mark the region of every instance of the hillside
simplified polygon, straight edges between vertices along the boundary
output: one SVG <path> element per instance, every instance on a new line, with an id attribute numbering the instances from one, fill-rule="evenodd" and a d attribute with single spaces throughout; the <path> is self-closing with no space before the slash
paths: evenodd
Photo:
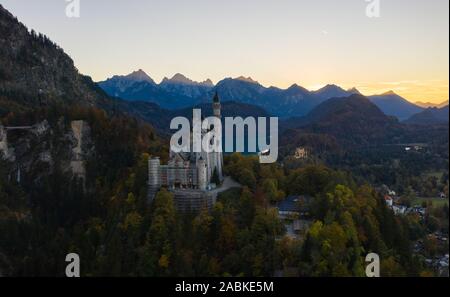
<path id="1" fill-rule="evenodd" d="M 140 69 L 129 74 L 130 75 L 122 76 L 117 75 L 105 81 L 97 83 L 103 90 L 112 96 L 120 97 L 121 93 L 133 86 L 136 83 L 144 82 L 150 85 L 157 85 L 144 71 Z"/>
<path id="2" fill-rule="evenodd" d="M 149 123 L 161 133 L 166 134 L 170 133 L 170 123 L 173 118 L 180 116 L 191 119 L 193 114 L 192 108 L 198 108 L 202 110 L 202 116 L 212 116 L 212 106 L 211 102 L 199 104 L 193 107 L 172 110 L 164 109 L 154 103 L 142 101 L 132 101 L 130 102 L 118 101 L 119 109 L 126 110 L 131 115 L 141 119 Z M 249 116 L 258 117 L 266 117 L 270 116 L 265 110 L 257 106 L 253 105 L 229 101 L 229 102 L 222 102 L 222 117 L 235 117 L 239 116 L 245 118 Z"/>
<path id="3" fill-rule="evenodd" d="M 349 90 L 345 90 L 338 86 L 333 84 L 328 84 L 322 88 L 313 92 L 315 94 L 321 98 L 327 98 L 325 99 L 332 98 L 343 97 L 347 97 L 353 94 L 360 94 L 360 92 L 355 88 Z"/>
<path id="4" fill-rule="evenodd" d="M 106 205 L 114 195 L 115 189 L 128 178 L 129 171 L 139 163 L 145 168 L 139 178 L 144 189 L 146 184 L 146 154 L 157 154 L 164 158 L 168 150 L 152 127 L 124 114 L 116 109 L 122 101 L 111 99 L 88 78 L 79 74 L 70 57 L 46 37 L 31 32 L 0 5 L 0 123 L 1 127 L 0 166 L 0 275 L 5 276 L 27 275 L 32 276 L 63 276 L 65 271 L 60 269 L 60 261 L 76 241 L 88 242 L 77 235 L 90 233 L 88 224 L 101 217 L 114 208 Z M 3 126 L 22 126 L 23 130 L 4 130 Z M 144 191 L 137 197 L 145 204 L 146 196 Z"/>
<path id="5" fill-rule="evenodd" d="M 8 109 L 24 109 L 58 103 L 70 104 L 75 103 L 87 106 L 97 106 L 106 107 L 108 103 L 107 95 L 93 83 L 89 77 L 81 75 L 75 67 L 71 58 L 59 47 L 44 35 L 30 31 L 11 14 L 0 5 L 0 115 Z"/>
<path id="6" fill-rule="evenodd" d="M 373 145 L 384 142 L 391 137 L 402 128 L 395 119 L 387 116 L 364 96 L 355 94 L 348 97 L 330 99 L 322 103 L 316 107 L 306 116 L 289 120 L 283 123 L 283 127 L 288 130 L 282 135 L 286 140 L 286 145 L 295 135 L 310 134 L 326 135 L 338 143 L 346 147 Z"/>
<path id="7" fill-rule="evenodd" d="M 423 108 L 428 108 L 432 107 L 441 108 L 446 106 L 449 105 L 449 101 L 447 100 L 440 103 L 424 102 L 421 101 L 415 102 L 415 104 Z"/>
<path id="8" fill-rule="evenodd" d="M 412 103 L 408 101 L 404 98 L 398 95 L 392 91 L 390 91 L 380 95 L 368 96 L 369 100 L 379 107 L 386 115 L 393 116 L 397 117 L 400 120 L 404 120 L 417 113 L 423 111 L 423 108 Z"/>
<path id="9" fill-rule="evenodd" d="M 449 105 L 439 108 L 433 107 L 428 108 L 425 110 L 412 116 L 403 123 L 409 124 L 422 125 L 447 124 L 450 123 L 449 122 Z"/>

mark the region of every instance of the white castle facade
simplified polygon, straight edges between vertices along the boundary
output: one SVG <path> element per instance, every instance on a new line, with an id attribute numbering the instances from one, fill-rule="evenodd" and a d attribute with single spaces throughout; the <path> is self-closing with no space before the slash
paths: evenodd
<path id="1" fill-rule="evenodd" d="M 213 202 L 213 196 L 209 191 L 216 186 L 212 180 L 216 178 L 220 181 L 224 179 L 223 172 L 223 152 L 205 152 L 175 153 L 171 151 L 169 160 L 167 165 L 161 165 L 160 159 L 156 157 L 148 160 L 148 175 L 149 199 L 153 200 L 156 194 L 161 187 L 165 187 L 170 191 L 174 193 L 174 200 L 176 208 L 181 212 L 197 211 L 205 207 L 211 209 Z M 219 98 L 216 92 L 213 101 L 213 115 L 221 120 L 221 106 Z M 202 131 L 203 134 L 208 131 Z"/>

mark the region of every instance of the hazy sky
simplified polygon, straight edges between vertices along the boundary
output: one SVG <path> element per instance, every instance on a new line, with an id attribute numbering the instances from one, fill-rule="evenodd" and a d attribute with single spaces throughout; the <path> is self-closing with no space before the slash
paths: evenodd
<path id="1" fill-rule="evenodd" d="M 78 69 L 98 81 L 116 74 L 126 74 L 141 67 L 158 82 L 165 76 L 172 76 L 178 72 L 198 81 L 210 78 L 215 82 L 226 77 L 249 76 L 267 86 L 272 85 L 285 88 L 295 83 L 311 89 L 315 89 L 328 83 L 335 83 L 345 88 L 356 87 L 367 95 L 392 90 L 412 101 L 429 101 L 440 102 L 448 98 L 449 72 L 449 0 L 380 0 L 380 18 L 368 18 L 365 13 L 368 3 L 364 0 L 132 0 L 81 0 L 81 18 L 67 18 L 65 12 L 66 0 L 0 0 L 1 4 L 15 15 L 27 26 L 47 35 L 61 46 L 73 58 Z"/>

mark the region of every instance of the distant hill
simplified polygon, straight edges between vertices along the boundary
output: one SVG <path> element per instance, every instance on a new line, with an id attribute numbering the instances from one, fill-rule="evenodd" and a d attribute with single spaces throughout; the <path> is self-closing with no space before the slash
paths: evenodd
<path id="1" fill-rule="evenodd" d="M 281 89 L 274 87 L 266 88 L 257 82 L 250 79 L 245 80 L 241 78 L 234 79 L 228 78 L 219 82 L 215 88 L 219 93 L 223 101 L 234 101 L 257 105 L 265 109 L 272 114 L 281 117 L 288 117 L 297 114 L 305 114 L 322 101 L 306 89 L 295 84 L 286 89 Z"/>
<path id="2" fill-rule="evenodd" d="M 313 91 L 314 94 L 323 99 L 335 98 L 342 97 L 347 97 L 353 94 L 360 94 L 360 92 L 355 88 L 349 90 L 345 90 L 340 87 L 336 85 L 330 84 L 329 84 L 324 87 L 316 91 Z"/>
<path id="3" fill-rule="evenodd" d="M 210 91 L 211 91 L 214 85 L 211 80 L 207 79 L 206 81 L 202 82 L 196 82 L 190 79 L 179 73 L 174 75 L 171 79 L 164 78 L 160 85 L 162 89 L 170 93 L 181 94 L 179 95 L 185 96 L 191 98 L 200 98 L 204 97 Z"/>
<path id="4" fill-rule="evenodd" d="M 156 84 L 151 77 L 148 76 L 143 70 L 139 69 L 140 70 L 132 72 L 128 75 L 122 76 L 117 75 L 103 82 L 98 83 L 101 87 L 103 89 L 109 94 L 116 97 L 120 97 L 120 95 L 135 84 L 138 83 L 144 82 L 150 85 L 156 86 Z"/>
<path id="5" fill-rule="evenodd" d="M 392 91 L 390 91 L 380 95 L 368 96 L 369 100 L 379 107 L 386 115 L 395 116 L 400 120 L 404 120 L 417 113 L 423 111 L 423 108 L 412 103 L 403 98 Z"/>
<path id="6" fill-rule="evenodd" d="M 449 100 L 445 101 L 437 105 L 436 107 L 441 108 L 449 105 L 449 101 L 447 101 Z"/>
<path id="7" fill-rule="evenodd" d="M 307 116 L 289 120 L 283 124 L 286 131 L 283 136 L 287 142 L 292 141 L 297 135 L 308 134 L 327 135 L 337 142 L 344 146 L 356 146 L 373 145 L 383 142 L 401 129 L 399 123 L 395 118 L 387 116 L 375 105 L 367 98 L 361 95 L 355 94 L 348 97 L 334 98 L 328 100 L 315 107 Z"/>
<path id="8" fill-rule="evenodd" d="M 445 105 L 447 106 L 441 108 L 433 107 L 428 108 L 425 110 L 412 116 L 403 123 L 409 124 L 424 125 L 445 124 L 449 124 L 449 105 Z"/>
<path id="9" fill-rule="evenodd" d="M 438 103 L 424 102 L 420 102 L 422 101 L 415 102 L 415 104 L 423 108 L 437 107 L 438 108 L 444 107 L 450 104 L 448 100 L 442 102 L 437 104 Z"/>
<path id="10" fill-rule="evenodd" d="M 167 133 L 170 132 L 170 123 L 173 118 L 180 116 L 185 117 L 191 120 L 193 115 L 193 108 L 198 108 L 202 110 L 202 115 L 206 117 L 212 115 L 212 102 L 199 104 L 193 107 L 183 108 L 184 109 L 170 110 L 164 109 L 154 103 L 142 101 L 127 102 L 123 101 L 119 101 L 119 108 L 122 110 L 126 110 L 131 115 L 144 120 L 163 133 Z M 270 115 L 263 109 L 257 106 L 243 103 L 229 101 L 229 102 L 222 102 L 222 117 L 235 117 L 239 116 L 245 118 L 249 116 L 258 117 L 269 117 Z"/>

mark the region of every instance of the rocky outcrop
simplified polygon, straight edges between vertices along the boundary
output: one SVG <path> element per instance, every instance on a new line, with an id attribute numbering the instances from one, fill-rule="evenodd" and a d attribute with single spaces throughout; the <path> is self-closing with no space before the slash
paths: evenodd
<path id="1" fill-rule="evenodd" d="M 45 120 L 33 126 L 26 126 L 6 127 L 0 124 L 0 157 L 13 163 L 16 159 L 15 151 L 13 147 L 9 145 L 7 136 L 8 130 L 11 131 L 17 130 L 28 131 L 38 137 L 44 135 L 50 128 L 47 121 Z M 26 139 L 28 137 L 23 137 Z"/>
<path id="2" fill-rule="evenodd" d="M 85 180 L 86 176 L 86 171 L 85 164 L 87 156 L 89 155 L 92 149 L 90 134 L 90 128 L 88 124 L 84 121 L 71 121 L 71 131 L 74 137 L 75 141 L 75 145 L 72 150 L 72 159 L 70 163 L 70 166 L 74 175 L 84 180 Z"/>
<path id="3" fill-rule="evenodd" d="M 93 153 L 94 148 L 91 140 L 89 123 L 82 121 L 71 121 L 68 128 L 63 117 L 59 121 L 52 126 L 45 120 L 32 126 L 28 126 L 8 127 L 0 126 L 0 157 L 8 161 L 11 165 L 10 177 L 20 182 L 23 176 L 34 176 L 31 182 L 36 183 L 45 175 L 54 171 L 55 166 L 60 166 L 63 172 L 70 172 L 75 177 L 81 178 L 84 181 L 86 177 L 86 168 L 85 164 L 88 159 Z"/>

